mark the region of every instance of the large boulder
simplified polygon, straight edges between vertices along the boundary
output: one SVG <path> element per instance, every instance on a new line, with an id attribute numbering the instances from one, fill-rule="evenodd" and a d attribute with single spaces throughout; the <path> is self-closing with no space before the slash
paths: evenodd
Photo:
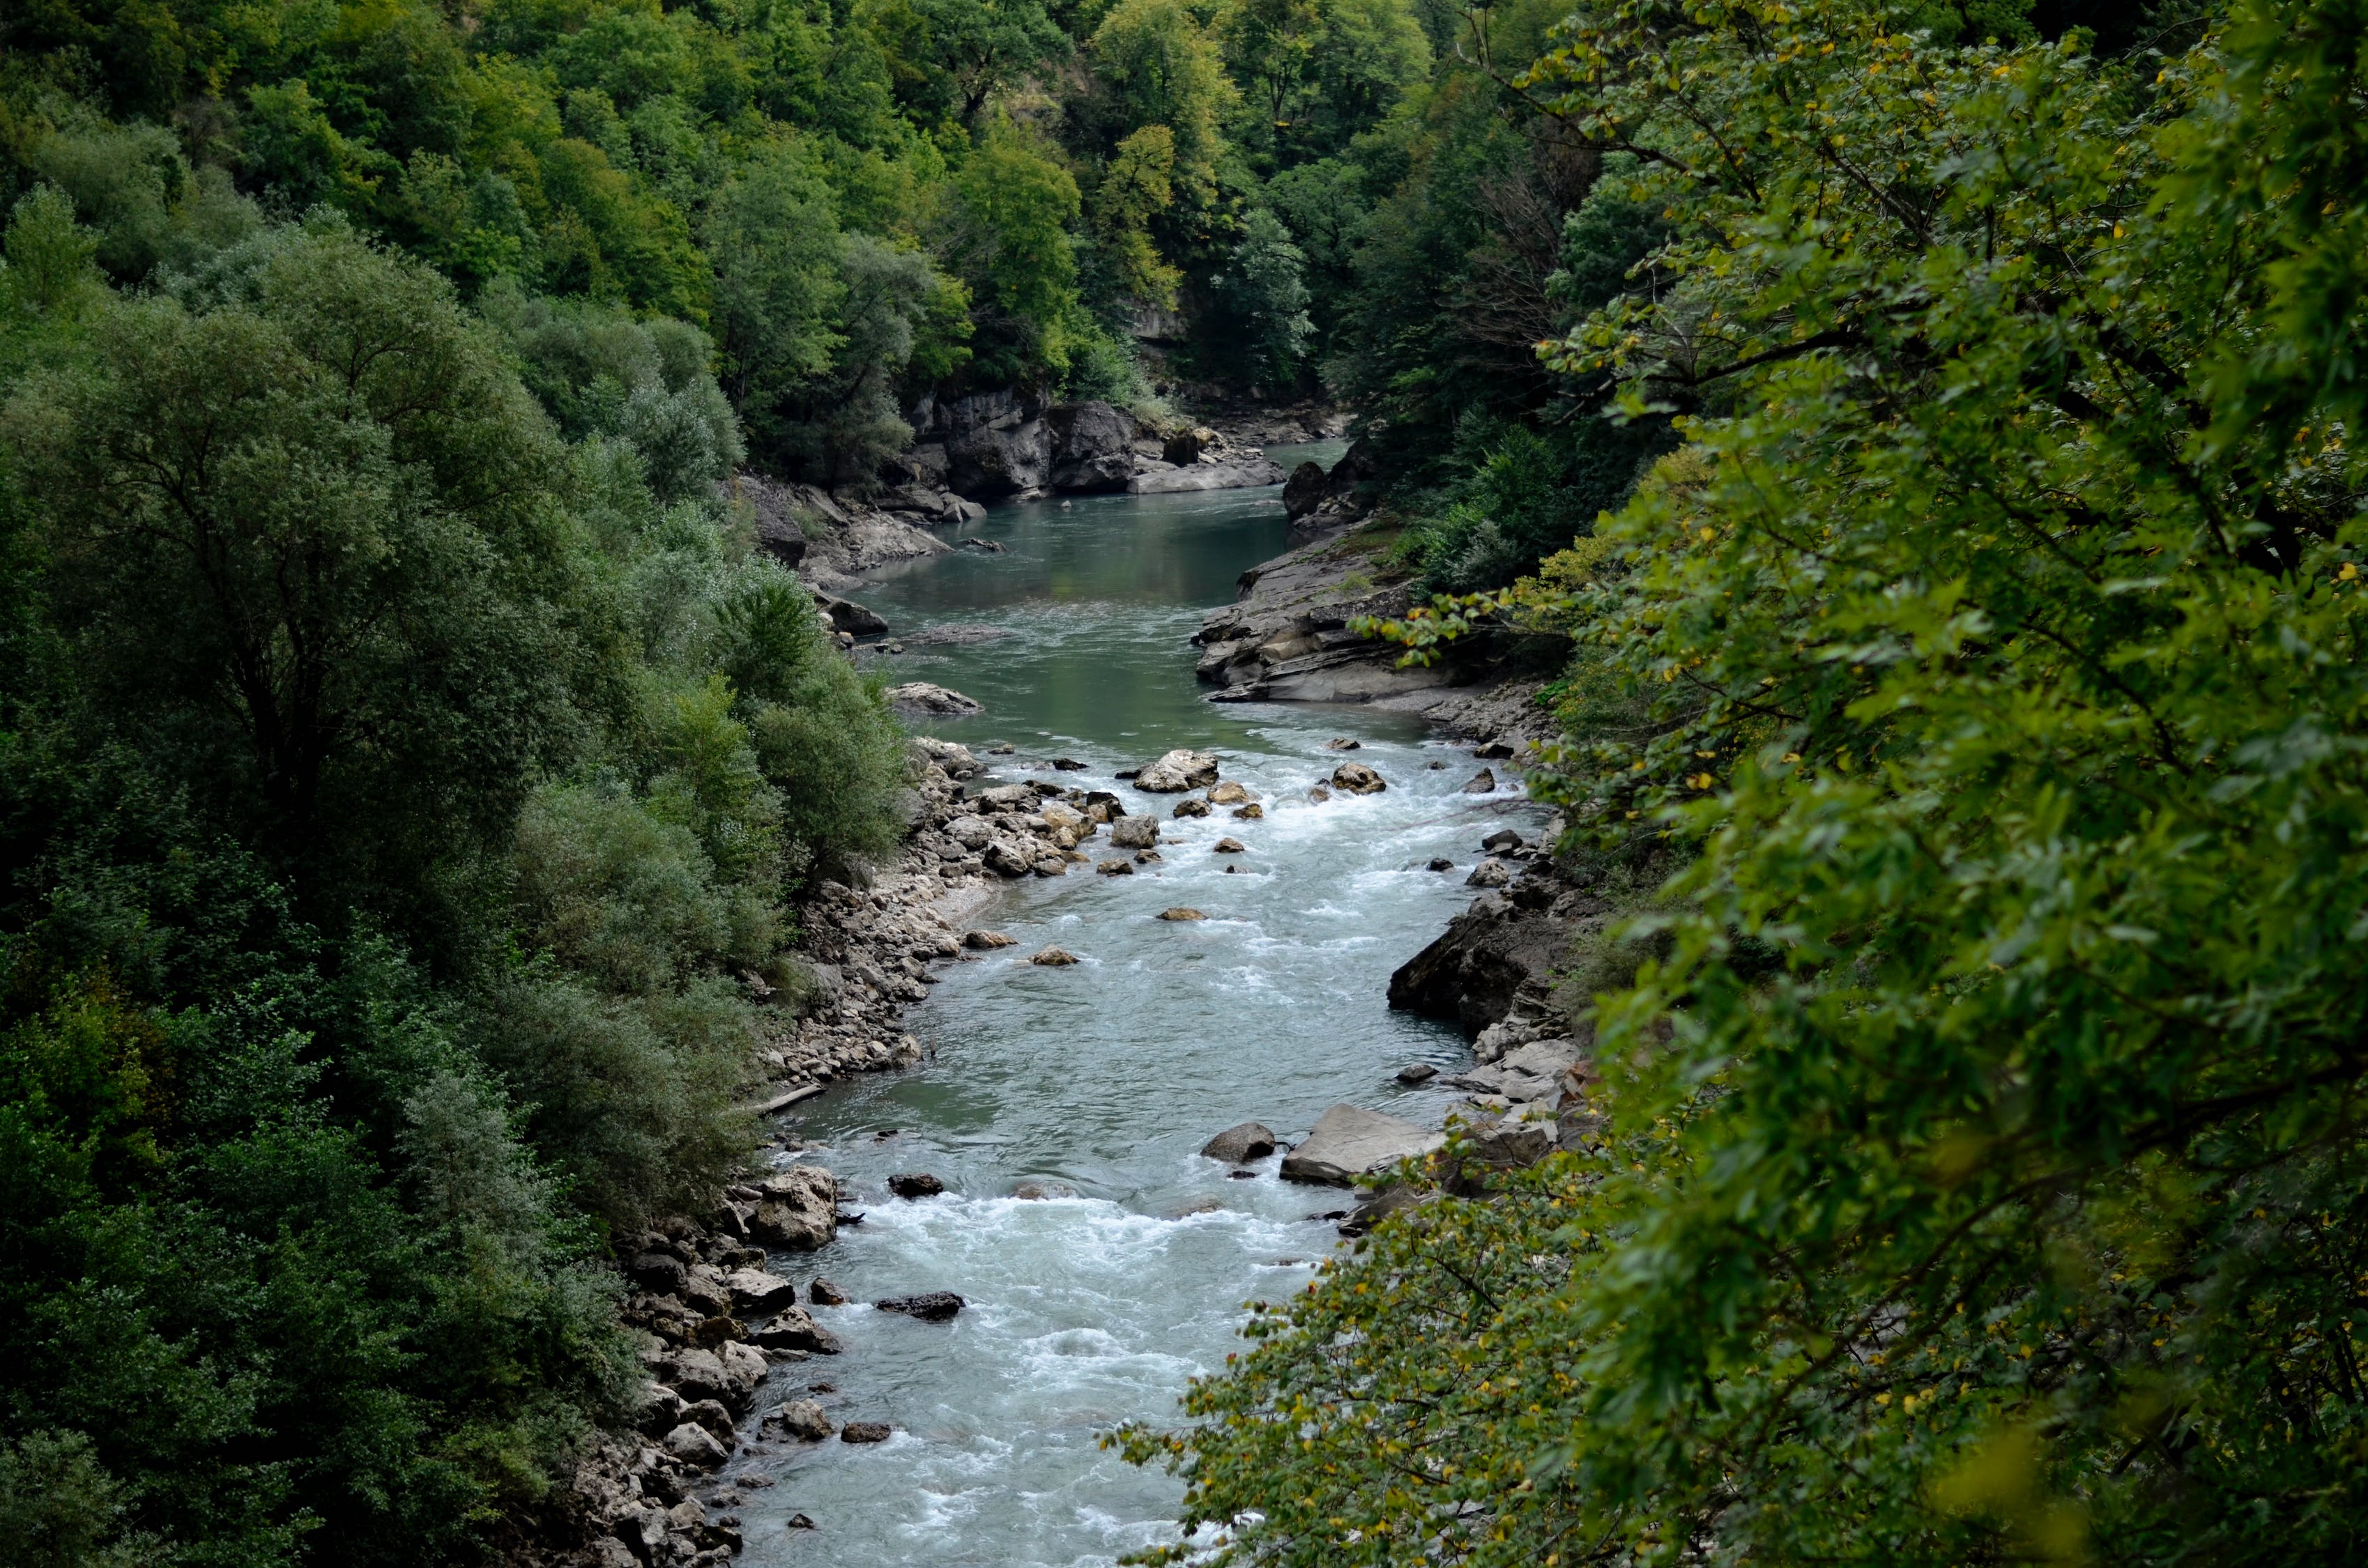
<path id="1" fill-rule="evenodd" d="M 1207 788 L 1218 782 L 1219 764 L 1214 753 L 1180 749 L 1171 750 L 1139 771 L 1133 782 L 1136 789 L 1146 792 L 1175 793 Z"/>
<path id="2" fill-rule="evenodd" d="M 1312 460 L 1302 462 L 1290 475 L 1285 483 L 1282 498 L 1287 516 L 1293 520 L 1311 513 L 1329 495 L 1328 472 L 1319 464 Z"/>
<path id="3" fill-rule="evenodd" d="M 1105 402 L 1089 401 L 1053 406 L 1045 416 L 1056 446 L 1048 484 L 1054 490 L 1083 493 L 1124 490 L 1134 471 L 1134 422 Z"/>
<path id="4" fill-rule="evenodd" d="M 757 1183 L 761 1198 L 747 1224 L 751 1236 L 759 1243 L 795 1251 L 811 1251 L 825 1245 L 836 1236 L 837 1190 L 831 1172 L 816 1165 L 793 1165 Z"/>
<path id="5" fill-rule="evenodd" d="M 1261 456 L 1240 462 L 1195 462 L 1190 465 L 1140 472 L 1125 485 L 1133 494 L 1178 494 L 1268 485 L 1282 483 L 1286 477 L 1280 466 Z"/>
<path id="6" fill-rule="evenodd" d="M 1573 937 L 1573 920 L 1556 913 L 1569 903 L 1573 915 L 1596 912 L 1602 906 L 1592 900 L 1557 900 L 1547 908 L 1527 907 L 1517 894 L 1484 893 L 1435 940 L 1392 974 L 1387 994 L 1390 1008 L 1455 1021 L 1471 1039 L 1510 1014 L 1520 998 L 1543 1012 L 1550 998 L 1553 971 L 1567 959 Z"/>
<path id="7" fill-rule="evenodd" d="M 1343 762 L 1337 767 L 1332 777 L 1332 784 L 1336 788 L 1358 794 L 1369 794 L 1387 790 L 1386 782 L 1372 767 L 1360 762 Z"/>
<path id="8" fill-rule="evenodd" d="M 655 1369 L 659 1381 L 672 1388 L 688 1404 L 713 1399 L 730 1409 L 742 1409 L 766 1374 L 767 1363 L 757 1350 L 736 1341 L 726 1341 L 713 1349 L 692 1347 L 677 1350 L 665 1357 Z"/>
<path id="9" fill-rule="evenodd" d="M 883 694 L 893 707 L 905 713 L 941 716 L 963 716 L 984 711 L 984 705 L 965 695 L 936 684 L 925 682 L 912 682 L 888 687 Z"/>
<path id="10" fill-rule="evenodd" d="M 769 1349 L 782 1349 L 828 1355 L 839 1354 L 843 1347 L 837 1336 L 818 1324 L 803 1307 L 789 1306 L 770 1322 L 755 1332 L 754 1337 L 757 1344 Z"/>
<path id="11" fill-rule="evenodd" d="M 1209 1141 L 1201 1151 L 1203 1156 L 1231 1163 L 1239 1164 L 1261 1158 L 1274 1152 L 1278 1142 L 1271 1131 L 1257 1121 L 1247 1121 L 1218 1134 Z"/>
<path id="12" fill-rule="evenodd" d="M 666 1452 L 677 1460 L 700 1469 L 716 1469 L 729 1459 L 729 1450 L 703 1427 L 687 1421 L 672 1429 L 662 1442 Z"/>
<path id="13" fill-rule="evenodd" d="M 1411 1122 L 1351 1105 L 1342 1104 L 1328 1108 L 1318 1120 L 1308 1139 L 1285 1156 L 1281 1168 L 1284 1178 L 1313 1183 L 1350 1184 L 1356 1177 L 1433 1151 L 1445 1142 L 1442 1134 L 1426 1131 Z"/>
<path id="14" fill-rule="evenodd" d="M 947 405 L 959 426 L 946 438 L 949 488 L 971 499 L 994 498 L 1041 489 L 1046 482 L 1053 455 L 1053 433 L 1032 408 L 1006 392 L 960 399 Z"/>
<path id="15" fill-rule="evenodd" d="M 762 1310 L 772 1304 L 785 1304 L 795 1301 L 797 1291 L 794 1282 L 758 1269 L 741 1268 L 725 1275 L 724 1283 L 734 1303 L 740 1307 Z"/>
<path id="16" fill-rule="evenodd" d="M 885 620 L 867 608 L 856 603 L 816 591 L 814 596 L 819 611 L 836 631 L 858 636 L 883 633 L 889 629 Z"/>
<path id="17" fill-rule="evenodd" d="M 768 1424 L 777 1426 L 790 1436 L 806 1441 L 822 1441 L 831 1435 L 833 1428 L 820 1403 L 812 1400 L 795 1400 L 785 1403 L 767 1418 Z"/>
<path id="18" fill-rule="evenodd" d="M 1145 815 L 1131 815 L 1114 820 L 1110 826 L 1110 841 L 1113 848 L 1127 849 L 1146 849 L 1156 846 L 1159 837 L 1159 824 L 1157 819 Z"/>

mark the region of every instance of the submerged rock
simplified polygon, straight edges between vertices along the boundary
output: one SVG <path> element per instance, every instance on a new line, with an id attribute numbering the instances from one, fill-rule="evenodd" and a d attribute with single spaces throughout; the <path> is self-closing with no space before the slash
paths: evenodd
<path id="1" fill-rule="evenodd" d="M 1161 920 L 1174 922 L 1190 922 L 1205 920 L 1207 916 L 1200 910 L 1184 906 L 1175 906 L 1163 911 L 1156 917 Z"/>
<path id="2" fill-rule="evenodd" d="M 932 683 L 912 682 L 887 688 L 883 694 L 892 706 L 902 711 L 943 716 L 961 716 L 984 712 L 984 705 L 962 693 Z"/>
<path id="3" fill-rule="evenodd" d="M 1495 792 L 1497 789 L 1497 780 L 1492 769 L 1482 767 L 1462 789 L 1462 792 L 1469 794 L 1486 794 Z"/>
<path id="4" fill-rule="evenodd" d="M 849 1422 L 842 1429 L 840 1435 L 842 1441 L 850 1444 L 867 1444 L 885 1442 L 892 1435 L 892 1429 L 887 1424 L 870 1422 Z"/>
<path id="5" fill-rule="evenodd" d="M 1220 838 L 1212 847 L 1212 854 L 1236 854 L 1246 852 L 1246 846 L 1237 839 L 1229 836 Z"/>
<path id="6" fill-rule="evenodd" d="M 1433 1064 L 1426 1062 L 1415 1062 L 1403 1067 L 1396 1073 L 1395 1077 L 1398 1082 L 1409 1085 L 1420 1085 L 1438 1075 L 1438 1069 Z"/>
<path id="7" fill-rule="evenodd" d="M 1335 787 L 1360 795 L 1382 791 L 1387 788 L 1385 780 L 1372 767 L 1361 763 L 1347 762 L 1335 768 L 1331 782 Z"/>
<path id="8" fill-rule="evenodd" d="M 886 1184 L 892 1193 L 901 1198 L 911 1199 L 940 1194 L 945 1190 L 942 1182 L 933 1175 L 926 1173 L 908 1173 L 890 1176 Z"/>
<path id="9" fill-rule="evenodd" d="M 1214 1136 L 1200 1151 L 1203 1156 L 1234 1164 L 1242 1164 L 1271 1154 L 1277 1147 L 1277 1140 L 1271 1131 L 1257 1121 L 1247 1121 Z"/>
<path id="10" fill-rule="evenodd" d="M 791 1437 L 806 1441 L 823 1441 L 831 1435 L 833 1428 L 820 1403 L 811 1399 L 788 1402 L 768 1417 L 768 1424 L 778 1426 Z"/>
<path id="11" fill-rule="evenodd" d="M 1252 799 L 1249 791 L 1237 781 L 1225 781 L 1215 785 L 1208 790 L 1205 799 L 1210 805 L 1229 805 L 1246 802 Z"/>
<path id="12" fill-rule="evenodd" d="M 1122 858 L 1113 858 L 1098 862 L 1096 869 L 1098 874 L 1107 876 L 1119 876 L 1133 875 L 1135 869 L 1132 861 Z"/>
<path id="13" fill-rule="evenodd" d="M 1032 955 L 1028 961 L 1032 965 L 1046 967 L 1064 967 L 1076 964 L 1079 960 L 1076 955 L 1057 947 L 1048 947 Z"/>
<path id="14" fill-rule="evenodd" d="M 845 1291 L 827 1278 L 817 1277 L 809 1284 L 808 1300 L 812 1304 L 836 1306 L 848 1304 L 851 1299 Z"/>
<path id="15" fill-rule="evenodd" d="M 1188 798 L 1178 802 L 1171 814 L 1176 819 L 1206 817 L 1211 814 L 1212 809 L 1208 801 L 1199 798 Z"/>
<path id="16" fill-rule="evenodd" d="M 931 1291 L 907 1297 L 883 1299 L 874 1302 L 875 1310 L 909 1316 L 925 1322 L 945 1322 L 956 1316 L 967 1303 L 959 1294 L 948 1291 Z"/>
<path id="17" fill-rule="evenodd" d="M 1045 1200 L 1077 1197 L 1076 1190 L 1068 1184 L 1055 1180 L 1030 1180 L 1016 1185 L 1011 1196 L 1015 1199 L 1024 1200 Z"/>
<path id="18" fill-rule="evenodd" d="M 1435 1150 L 1444 1142 L 1444 1134 L 1428 1131 L 1411 1122 L 1351 1105 L 1340 1104 L 1326 1109 L 1307 1139 L 1284 1157 L 1281 1172 L 1286 1178 L 1305 1182 L 1347 1185 L 1360 1176 Z"/>

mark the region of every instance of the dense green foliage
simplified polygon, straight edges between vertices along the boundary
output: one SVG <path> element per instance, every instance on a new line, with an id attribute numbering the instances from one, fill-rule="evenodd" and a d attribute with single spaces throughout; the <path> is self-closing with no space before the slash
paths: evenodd
<path id="1" fill-rule="evenodd" d="M 1639 497 L 1531 588 L 1402 627 L 1419 644 L 1489 614 L 1548 619 L 1577 640 L 1569 710 L 1623 719 L 1581 729 L 1554 757 L 1553 782 L 1600 865 L 1648 848 L 1679 869 L 1590 970 L 1601 1132 L 1477 1203 L 1441 1198 L 1391 1222 L 1301 1299 L 1259 1316 L 1255 1350 L 1192 1396 L 1207 1426 L 1133 1446 L 1185 1466 L 1191 1519 L 1226 1532 L 1225 1561 L 1261 1562 L 2353 1562 L 2368 1532 L 2360 1253 L 2368 1194 L 2356 957 L 2368 895 L 2359 460 L 2368 17 L 2341 0 L 2256 0 L 2109 61 L 2066 42 L 1950 47 L 1854 0 L 1689 7 L 1583 6 L 1536 69 L 1576 136 L 1639 159 L 1627 180 L 1671 225 L 1656 299 L 1614 303 L 1546 350 L 1556 369 L 1618 376 L 1633 409 L 1691 393 L 1700 410 Z"/>
<path id="2" fill-rule="evenodd" d="M 20 199 L 6 230 L 0 430 L 0 1504 L 10 1562 L 466 1562 L 526 1519 L 594 1425 L 618 1419 L 637 1375 L 599 1260 L 610 1234 L 710 1192 L 748 1145 L 743 1099 L 760 1028 L 742 972 L 791 984 L 792 894 L 803 882 L 894 843 L 903 744 L 882 704 L 827 639 L 805 589 L 745 543 L 714 489 L 743 439 L 697 326 L 495 285 L 472 313 L 435 271 L 369 244 L 333 210 L 275 224 L 226 190 L 210 228 L 166 212 L 149 288 L 118 292 L 98 269 L 111 242 L 47 185 Z"/>

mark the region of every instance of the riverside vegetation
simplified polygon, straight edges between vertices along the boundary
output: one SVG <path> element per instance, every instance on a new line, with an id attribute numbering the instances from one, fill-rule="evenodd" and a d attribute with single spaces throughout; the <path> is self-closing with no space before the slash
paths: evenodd
<path id="1" fill-rule="evenodd" d="M 1190 1396 L 1202 1426 L 1124 1440 L 1183 1469 L 1198 1550 L 1239 1563 L 2350 1562 L 2363 1550 L 2362 1063 L 2357 961 L 2368 875 L 2363 833 L 2360 420 L 2368 19 L 2352 5 L 2258 0 L 2218 12 L 2164 10 L 2112 54 L 1987 17 L 1955 36 L 1869 4 L 1579 5 L 1519 82 L 1576 142 L 1601 150 L 1611 188 L 1665 225 L 1649 296 L 1618 300 L 1541 347 L 1543 372 L 1610 379 L 1632 415 L 1673 410 L 1680 440 L 1623 507 L 1511 592 L 1440 604 L 1390 629 L 1419 652 L 1505 623 L 1568 635 L 1576 655 L 1558 690 L 1568 735 L 1531 783 L 1571 811 L 1578 869 L 1628 909 L 1578 955 L 1569 996 L 1595 1046 L 1594 1134 L 1468 1202 L 1442 1197 L 1404 1211 L 1302 1296 L 1257 1315 L 1253 1348 Z"/>

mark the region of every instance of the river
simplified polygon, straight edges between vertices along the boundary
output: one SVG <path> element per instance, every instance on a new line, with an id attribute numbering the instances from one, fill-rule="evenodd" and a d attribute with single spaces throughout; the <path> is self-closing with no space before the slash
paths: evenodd
<path id="1" fill-rule="evenodd" d="M 1099 1450 L 1096 1434 L 1127 1419 L 1172 1420 L 1186 1381 L 1235 1350 L 1244 1301 L 1300 1290 L 1338 1233 L 1315 1215 L 1349 1207 L 1347 1192 L 1281 1182 L 1270 1157 L 1246 1181 L 1196 1152 L 1213 1132 L 1252 1118 L 1295 1141 L 1327 1106 L 1345 1099 L 1438 1126 L 1452 1092 L 1402 1088 L 1393 1074 L 1410 1061 L 1461 1067 L 1470 1053 L 1454 1028 L 1386 1010 L 1386 979 L 1473 896 L 1462 883 L 1484 835 L 1510 821 L 1532 834 L 1543 813 L 1512 797 L 1460 794 L 1475 764 L 1412 720 L 1365 710 L 1207 703 L 1188 640 L 1207 610 L 1232 600 L 1238 574 L 1288 547 L 1277 489 L 1176 496 L 1084 498 L 997 507 L 974 532 L 1006 546 L 914 562 L 865 592 L 906 650 L 881 660 L 894 680 L 934 680 L 980 699 L 983 715 L 924 727 L 978 750 L 1007 741 L 993 783 L 1036 777 L 1123 791 L 1132 809 L 1167 812 L 1176 798 L 1137 795 L 1112 776 L 1178 745 L 1212 749 L 1267 808 L 1262 821 L 1212 817 L 1169 824 L 1164 863 L 1126 878 L 1073 873 L 1011 883 L 975 921 L 1018 937 L 1019 946 L 953 966 L 905 1024 L 933 1054 L 926 1067 L 839 1085 L 789 1119 L 868 1218 L 813 1258 L 775 1262 L 802 1282 L 825 1274 L 858 1300 L 950 1289 L 970 1303 L 951 1324 L 924 1324 L 861 1306 L 814 1311 L 847 1343 L 846 1354 L 776 1369 L 759 1409 L 817 1385 L 833 1421 L 888 1421 L 895 1435 L 882 1446 L 766 1442 L 731 1469 L 774 1478 L 740 1506 L 749 1565 L 1085 1565 L 1171 1539 L 1178 1483 Z M 1312 803 L 1306 794 L 1342 758 L 1325 743 L 1345 736 L 1389 782 L 1385 793 Z M 913 1202 L 888 1197 L 885 1177 L 912 1170 L 940 1176 L 946 1194 Z M 1077 1197 L 1025 1201 L 1008 1195 L 1028 1178 L 1065 1182 Z M 1080 956 L 1071 969 L 1031 968 L 1024 958 L 1049 941 Z M 1279 461 L 1338 456 L 1332 446 L 1272 449 Z M 1154 918 L 1177 903 L 1208 913 L 1201 924 Z M 1210 846 L 1228 833 L 1248 852 L 1220 858 Z M 1085 762 L 1085 772 L 1051 773 L 1055 756 Z"/>

